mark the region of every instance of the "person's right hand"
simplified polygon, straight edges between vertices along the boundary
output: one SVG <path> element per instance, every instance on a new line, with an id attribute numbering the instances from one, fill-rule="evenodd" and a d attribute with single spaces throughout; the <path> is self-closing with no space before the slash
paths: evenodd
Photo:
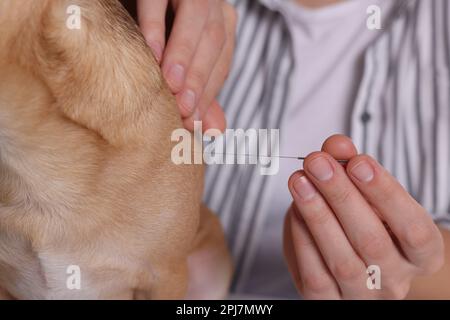
<path id="1" fill-rule="evenodd" d="M 445 257 L 443 236 L 425 208 L 421 206 L 381 164 L 368 155 L 357 155 L 357 150 L 349 138 L 338 135 L 330 138 L 323 145 L 322 152 L 316 152 L 307 157 L 304 164 L 304 169 L 293 174 L 289 181 L 289 186 L 294 202 L 289 211 L 286 220 L 284 238 L 284 247 L 289 268 L 300 293 L 307 299 L 402 299 L 407 296 L 413 282 L 424 276 L 432 276 L 443 267 Z M 369 278 L 368 272 L 376 273 L 379 287 L 373 288 L 373 278 Z M 345 167 L 334 159 L 350 160 Z"/>
<path id="2" fill-rule="evenodd" d="M 216 98 L 227 77 L 231 63 L 234 47 L 235 32 L 237 17 L 233 7 L 223 0 L 137 0 L 139 24 L 148 44 L 162 67 L 163 74 L 170 88 L 176 96 L 181 115 L 186 128 L 193 130 L 193 122 L 197 120 L 203 120 L 203 129 L 215 128 L 223 131 L 226 126 L 223 112 Z M 166 27 L 165 22 L 166 14 L 169 4 L 173 6 L 175 13 L 174 25 L 166 45 L 165 39 Z"/>

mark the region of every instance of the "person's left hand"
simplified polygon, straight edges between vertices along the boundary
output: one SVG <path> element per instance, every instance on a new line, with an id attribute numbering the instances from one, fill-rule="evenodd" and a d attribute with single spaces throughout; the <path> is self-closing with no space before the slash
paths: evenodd
<path id="1" fill-rule="evenodd" d="M 216 98 L 226 79 L 230 68 L 234 49 L 235 33 L 237 18 L 234 8 L 224 0 L 137 0 L 139 24 L 146 40 L 157 60 L 161 63 L 163 74 L 171 90 L 176 96 L 180 112 L 186 128 L 194 130 L 193 122 L 203 120 L 203 130 L 214 128 L 224 131 L 226 124 L 224 114 Z M 175 20 L 167 44 L 165 43 L 166 13 L 170 4 L 173 8 L 175 13 Z"/>
<path id="2" fill-rule="evenodd" d="M 321 152 L 310 154 L 304 164 L 305 170 L 294 173 L 289 181 L 289 188 L 294 199 L 285 221 L 284 243 L 285 255 L 292 275 L 300 293 L 307 299 L 404 299 L 408 293 L 412 280 L 418 276 L 433 274 L 441 268 L 444 260 L 442 235 L 430 216 L 378 162 L 366 155 L 356 155 L 356 150 L 353 144 L 347 137 L 335 136 L 326 141 Z M 370 290 L 367 284 L 368 277 L 367 268 L 372 265 L 379 266 L 381 273 L 381 289 Z M 334 159 L 350 159 L 346 168 Z"/>

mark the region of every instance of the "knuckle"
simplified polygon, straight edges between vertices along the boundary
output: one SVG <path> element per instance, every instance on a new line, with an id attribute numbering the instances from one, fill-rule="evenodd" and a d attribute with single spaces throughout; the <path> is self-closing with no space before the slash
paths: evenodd
<path id="1" fill-rule="evenodd" d="M 346 188 L 341 189 L 337 188 L 330 193 L 328 197 L 330 202 L 333 203 L 340 205 L 347 203 L 350 199 L 352 194 L 350 190 Z"/>
<path id="2" fill-rule="evenodd" d="M 145 20 L 141 22 L 142 28 L 145 34 L 150 38 L 160 37 L 163 38 L 165 31 L 165 27 L 162 23 L 155 21 L 149 20 Z"/>
<path id="3" fill-rule="evenodd" d="M 378 190 L 382 190 L 382 192 L 378 192 L 373 194 L 374 198 L 377 203 L 387 203 L 392 201 L 393 195 L 399 194 L 398 193 L 398 185 L 394 180 L 387 178 L 386 174 L 382 174 L 381 176 L 380 174 L 380 178 L 378 181 L 378 187 L 377 185 Z"/>
<path id="4" fill-rule="evenodd" d="M 201 91 L 202 91 L 203 86 L 204 87 L 208 80 L 209 75 L 203 70 L 193 68 L 195 69 L 190 70 L 188 75 L 187 82 L 189 86 L 196 90 Z"/>
<path id="5" fill-rule="evenodd" d="M 360 254 L 371 259 L 379 259 L 385 256 L 390 247 L 392 241 L 389 237 L 379 234 L 370 233 L 362 236 L 358 247 Z"/>
<path id="6" fill-rule="evenodd" d="M 421 221 L 416 221 L 409 224 L 405 230 L 403 238 L 404 243 L 410 248 L 414 250 L 421 251 L 428 248 L 431 243 L 433 242 L 434 238 L 434 233 L 432 229 L 428 224 Z"/>
<path id="7" fill-rule="evenodd" d="M 304 237 L 306 238 L 300 237 L 298 238 L 300 239 L 296 239 L 296 241 L 295 246 L 300 249 L 301 248 L 309 248 L 313 246 L 315 244 L 313 240 L 309 237 Z"/>
<path id="8" fill-rule="evenodd" d="M 304 248 L 310 248 L 315 245 L 315 243 L 311 236 L 307 235 L 304 236 L 296 238 L 295 246 L 299 249 Z"/>
<path id="9" fill-rule="evenodd" d="M 323 273 L 311 273 L 303 276 L 303 286 L 305 291 L 312 293 L 318 294 L 326 292 L 332 289 L 334 285 L 334 284 L 331 278 L 327 274 Z"/>
<path id="10" fill-rule="evenodd" d="M 224 24 L 218 21 L 208 23 L 205 29 L 205 31 L 209 39 L 213 41 L 222 45 L 225 43 L 226 37 L 226 33 L 225 29 Z"/>
<path id="11" fill-rule="evenodd" d="M 316 225 L 326 225 L 332 217 L 330 213 L 324 205 L 316 205 L 312 207 L 314 208 L 308 208 L 308 210 L 301 210 L 301 213 L 303 217 L 308 223 Z"/>
<path id="12" fill-rule="evenodd" d="M 338 281 L 345 282 L 351 282 L 356 280 L 360 278 L 362 274 L 362 272 L 358 266 L 358 264 L 353 262 L 348 259 L 346 259 L 335 264 L 330 268 L 333 274 Z"/>
<path id="13" fill-rule="evenodd" d="M 195 50 L 194 45 L 189 39 L 179 39 L 176 44 L 176 46 L 174 42 L 174 46 L 173 55 L 177 58 L 173 58 L 177 61 L 183 62 L 189 60 L 193 55 Z"/>

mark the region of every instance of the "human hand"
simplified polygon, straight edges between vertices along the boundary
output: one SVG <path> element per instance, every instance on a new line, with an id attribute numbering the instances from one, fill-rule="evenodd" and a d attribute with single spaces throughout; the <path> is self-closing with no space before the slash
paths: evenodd
<path id="1" fill-rule="evenodd" d="M 171 90 L 176 96 L 181 115 L 186 128 L 194 130 L 193 122 L 197 120 L 203 120 L 203 129 L 215 128 L 223 131 L 226 126 L 224 114 L 216 98 L 228 74 L 232 59 L 234 48 L 235 31 L 237 18 L 233 7 L 223 0 L 138 0 L 138 16 L 141 29 L 157 60 L 161 63 L 163 74 Z M 167 9 L 169 4 L 173 6 L 175 13 L 174 25 L 167 43 L 165 41 L 165 21 Z"/>
<path id="2" fill-rule="evenodd" d="M 321 152 L 314 153 L 307 157 L 304 165 L 305 170 L 294 173 L 289 180 L 289 188 L 295 200 L 286 217 L 284 235 L 284 248 L 290 271 L 301 294 L 308 299 L 404 299 L 408 293 L 411 283 L 416 277 L 435 273 L 440 269 L 444 261 L 443 244 L 441 233 L 428 214 L 380 164 L 367 155 L 358 155 L 353 143 L 347 138 L 342 136 L 333 136 L 325 142 Z M 366 268 L 371 265 L 379 266 L 381 273 L 381 290 L 369 290 L 367 283 L 368 276 Z M 336 159 L 351 159 L 345 169 Z"/>

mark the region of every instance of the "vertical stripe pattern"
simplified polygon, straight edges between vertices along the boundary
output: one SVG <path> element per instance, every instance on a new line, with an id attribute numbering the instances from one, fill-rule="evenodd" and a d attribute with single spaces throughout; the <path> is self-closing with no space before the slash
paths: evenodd
<path id="1" fill-rule="evenodd" d="M 279 13 L 269 10 L 258 1 L 241 0 L 234 3 L 240 17 L 246 16 L 238 25 L 238 37 L 233 68 L 219 99 L 225 111 L 230 129 L 276 129 L 280 128 L 289 88 L 288 87 L 293 60 L 289 35 L 285 22 Z M 265 217 L 261 214 L 267 177 L 261 175 L 258 167 L 250 166 L 225 165 L 207 167 L 205 201 L 220 216 L 227 234 L 231 250 L 235 259 L 236 275 L 234 289 L 239 291 L 239 284 L 244 283 L 250 269 L 252 260 Z M 226 141 L 228 153 L 232 141 Z M 246 150 L 235 150 L 236 153 L 245 153 Z"/>
<path id="2" fill-rule="evenodd" d="M 440 223 L 450 222 L 450 72 L 449 5 L 447 0 L 424 1 L 420 0 L 399 1 L 399 6 L 391 25 L 374 45 L 366 52 L 365 73 L 352 117 L 352 136 L 361 150 L 377 158 L 434 217 Z"/>

